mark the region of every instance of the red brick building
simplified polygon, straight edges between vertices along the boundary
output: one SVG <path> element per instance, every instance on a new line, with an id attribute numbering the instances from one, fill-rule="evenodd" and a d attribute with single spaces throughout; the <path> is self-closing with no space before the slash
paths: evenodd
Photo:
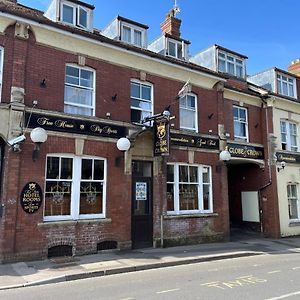
<path id="1" fill-rule="evenodd" d="M 219 70 L 212 70 L 188 59 L 188 42 L 180 37 L 180 22 L 172 10 L 161 27 L 163 35 L 147 47 L 147 26 L 119 16 L 102 34 L 92 26 L 93 6 L 79 1 L 54 0 L 46 14 L 10 1 L 1 1 L 0 6 L 2 13 L 0 20 L 1 80 L 1 188 L 0 257 L 3 261 L 25 258 L 38 258 L 57 255 L 94 253 L 102 249 L 173 245 L 178 244 L 227 240 L 230 236 L 230 224 L 248 223 L 269 235 L 278 236 L 276 190 L 269 180 L 272 169 L 267 167 L 268 139 L 266 128 L 271 132 L 271 122 L 257 86 L 247 84 L 246 80 Z M 243 218 L 242 202 L 250 203 L 240 197 L 243 192 L 256 191 L 260 214 L 258 220 Z M 48 139 L 37 148 L 29 136 L 35 128 L 44 128 Z M 130 139 L 130 149 L 124 153 L 117 150 L 116 143 L 122 136 Z M 227 164 L 220 160 L 219 153 L 225 150 L 231 152 L 231 161 Z M 171 118 L 161 113 L 170 110 Z M 164 139 L 170 127 L 170 139 Z"/>

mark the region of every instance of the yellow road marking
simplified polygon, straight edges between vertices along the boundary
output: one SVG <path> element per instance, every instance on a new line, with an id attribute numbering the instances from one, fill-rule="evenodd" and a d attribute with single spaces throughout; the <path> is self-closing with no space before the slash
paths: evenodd
<path id="1" fill-rule="evenodd" d="M 178 287 L 177 289 L 173 289 L 161 291 L 156 292 L 156 294 L 160 294 L 165 293 L 172 292 L 180 290 Z"/>
<path id="2" fill-rule="evenodd" d="M 292 296 L 299 295 L 300 293 L 300 291 L 296 291 L 298 292 L 295 292 L 283 295 L 277 297 L 265 299 L 268 300 L 277 300 L 291 297 Z"/>

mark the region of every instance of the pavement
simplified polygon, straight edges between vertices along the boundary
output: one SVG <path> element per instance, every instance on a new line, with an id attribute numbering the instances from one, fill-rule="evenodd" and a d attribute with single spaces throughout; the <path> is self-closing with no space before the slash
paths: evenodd
<path id="1" fill-rule="evenodd" d="M 8 264 L 0 264 L 0 290 L 17 288 L 69 281 L 87 278 L 130 272 L 180 265 L 227 259 L 232 259 L 242 257 L 247 257 L 257 255 L 268 255 L 291 252 L 300 252 L 300 236 L 277 239 L 271 239 L 254 236 L 241 237 L 237 236 L 229 242 L 191 245 L 166 248 L 151 248 L 122 251 L 103 251 L 96 254 L 72 257 L 60 257 L 40 261 L 20 262 Z"/>

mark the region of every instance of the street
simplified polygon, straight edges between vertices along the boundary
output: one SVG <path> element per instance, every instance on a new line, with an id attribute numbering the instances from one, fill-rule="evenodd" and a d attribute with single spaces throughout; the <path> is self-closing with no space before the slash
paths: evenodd
<path id="1" fill-rule="evenodd" d="M 76 281 L 0 291 L 0 299 L 14 300 L 23 299 L 62 299 L 67 300 L 86 299 L 124 300 L 147 299 L 183 299 L 187 300 L 202 299 L 231 299 L 253 299 L 257 300 L 264 299 L 270 300 L 285 299 L 300 299 L 300 256 L 297 248 L 289 252 L 263 255 L 252 257 L 231 259 L 187 265 L 130 273 L 121 274 Z"/>

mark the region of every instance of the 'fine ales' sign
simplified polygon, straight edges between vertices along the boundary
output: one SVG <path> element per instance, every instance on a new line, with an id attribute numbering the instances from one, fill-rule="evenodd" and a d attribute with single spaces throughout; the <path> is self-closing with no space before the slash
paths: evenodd
<path id="1" fill-rule="evenodd" d="M 37 183 L 33 182 L 28 182 L 24 187 L 21 193 L 21 205 L 24 211 L 27 213 L 31 214 L 36 212 L 40 207 L 42 203 L 42 192 L 41 188 Z"/>

